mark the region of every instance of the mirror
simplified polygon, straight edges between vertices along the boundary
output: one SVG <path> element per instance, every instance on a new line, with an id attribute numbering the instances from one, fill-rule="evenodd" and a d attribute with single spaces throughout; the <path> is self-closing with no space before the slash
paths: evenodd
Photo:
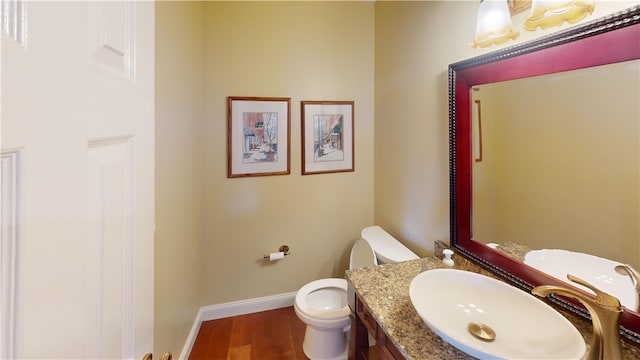
<path id="1" fill-rule="evenodd" d="M 639 126 L 638 91 L 628 91 L 628 81 L 637 83 L 640 51 L 640 7 L 637 6 L 595 21 L 525 43 L 450 65 L 449 70 L 450 134 L 451 244 L 462 254 L 527 291 L 540 284 L 566 285 L 566 283 L 528 267 L 521 260 L 489 247 L 486 243 L 516 242 L 533 249 L 560 248 L 590 253 L 638 266 L 640 262 L 639 189 L 640 155 L 638 148 Z M 621 321 L 621 335 L 640 343 L 640 313 L 626 309 Z M 552 122 L 537 128 L 554 129 L 541 137 L 527 125 L 533 122 L 526 114 L 534 115 L 537 125 L 545 119 Z M 556 299 L 559 305 L 586 316 L 586 311 L 577 303 Z M 546 92 L 561 91 L 548 100 L 541 100 L 538 93 L 530 93 L 539 86 Z M 598 185 L 602 191 L 585 190 L 589 195 L 576 191 L 589 183 Z M 570 105 L 557 100 L 565 98 L 579 98 L 582 105 Z M 509 132 L 496 124 L 496 117 L 508 119 Z M 525 113 L 512 113 L 518 102 L 528 105 Z M 555 217 L 545 218 L 541 215 L 549 212 L 550 204 L 554 204 Z M 506 165 L 509 176 L 501 177 L 496 169 Z M 572 190 L 559 190 L 560 183 L 572 183 Z M 497 204 L 494 197 L 498 195 L 512 202 Z M 587 133 L 608 134 L 603 138 L 588 138 Z M 580 84 L 561 85 L 569 77 Z M 579 163 L 588 163 L 587 170 L 576 170 Z M 605 101 L 603 105 L 589 99 L 589 95 Z M 559 113 L 562 120 L 551 118 L 550 113 Z M 551 162 L 532 165 L 541 158 Z M 547 231 L 536 234 L 530 226 Z M 551 242 L 551 238 L 564 240 L 562 244 Z M 573 90 L 571 97 L 561 95 Z M 502 103 L 496 104 L 496 95 Z"/>
<path id="2" fill-rule="evenodd" d="M 615 272 L 616 265 L 628 264 L 638 269 L 640 262 L 640 193 L 640 106 L 640 59 L 558 73 L 475 86 L 472 92 L 472 239 L 485 243 L 484 238 L 496 244 L 498 249 L 561 280 L 566 280 L 566 274 L 570 273 L 619 298 L 623 305 L 634 312 L 638 310 L 638 294 L 628 274 Z M 560 249 L 572 252 L 549 251 L 545 249 Z M 578 254 L 590 254 L 598 257 L 582 256 Z"/>
<path id="3" fill-rule="evenodd" d="M 472 89 L 472 106 L 476 108 L 472 114 L 474 160 L 473 164 L 472 235 L 475 240 L 487 239 L 498 244 L 518 243 L 529 249 L 563 249 L 595 255 L 640 268 L 640 197 L 640 125 L 640 59 L 536 77 L 480 85 Z"/>

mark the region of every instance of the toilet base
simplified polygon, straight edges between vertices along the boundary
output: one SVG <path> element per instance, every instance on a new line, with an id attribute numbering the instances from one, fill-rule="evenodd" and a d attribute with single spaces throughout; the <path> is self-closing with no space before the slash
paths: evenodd
<path id="1" fill-rule="evenodd" d="M 348 356 L 349 331 L 345 332 L 342 328 L 330 330 L 320 329 L 307 325 L 303 344 L 303 350 L 306 356 L 312 360 L 346 360 Z"/>

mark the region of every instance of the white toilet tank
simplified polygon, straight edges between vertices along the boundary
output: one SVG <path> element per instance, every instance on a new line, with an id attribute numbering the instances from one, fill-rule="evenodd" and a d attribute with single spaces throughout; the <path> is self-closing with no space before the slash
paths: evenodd
<path id="1" fill-rule="evenodd" d="M 367 242 L 373 250 L 378 264 L 391 263 L 397 263 L 409 260 L 419 259 L 419 257 L 396 239 L 380 227 L 378 226 L 365 227 L 361 232 L 361 238 Z"/>

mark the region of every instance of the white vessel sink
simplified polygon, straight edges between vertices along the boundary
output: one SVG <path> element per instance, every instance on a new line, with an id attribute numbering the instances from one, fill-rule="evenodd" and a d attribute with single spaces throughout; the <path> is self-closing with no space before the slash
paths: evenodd
<path id="1" fill-rule="evenodd" d="M 470 272 L 452 269 L 436 269 L 423 272 L 412 280 L 409 291 L 412 304 L 426 325 L 447 342 L 466 353 L 479 359 L 581 359 L 585 352 L 586 347 L 583 337 L 569 321 L 554 309 L 532 295 L 493 278 Z M 495 338 L 491 341 L 478 338 L 469 332 L 469 324 L 484 324 L 495 332 Z"/>
<path id="2" fill-rule="evenodd" d="M 622 305 L 634 311 L 638 308 L 638 296 L 631 278 L 615 271 L 615 267 L 623 264 L 608 259 L 588 254 L 558 249 L 542 249 L 528 252 L 525 256 L 524 263 L 558 279 L 564 281 L 593 295 L 591 290 L 585 287 L 567 280 L 567 273 L 584 280 L 599 289 L 619 299 Z"/>

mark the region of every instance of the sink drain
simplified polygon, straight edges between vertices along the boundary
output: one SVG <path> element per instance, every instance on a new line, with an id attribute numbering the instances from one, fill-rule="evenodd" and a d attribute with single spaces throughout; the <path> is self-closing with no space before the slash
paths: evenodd
<path id="1" fill-rule="evenodd" d="M 481 323 L 472 322 L 468 324 L 468 331 L 475 337 L 483 341 L 490 342 L 495 340 L 496 334 L 492 328 L 485 324 Z"/>

